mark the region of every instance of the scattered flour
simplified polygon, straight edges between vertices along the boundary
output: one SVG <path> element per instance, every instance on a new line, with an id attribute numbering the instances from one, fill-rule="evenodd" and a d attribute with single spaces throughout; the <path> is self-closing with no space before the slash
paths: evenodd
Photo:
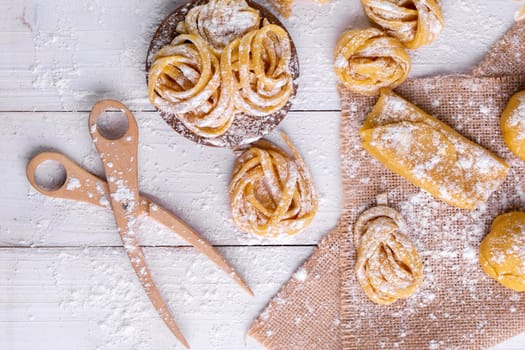
<path id="1" fill-rule="evenodd" d="M 308 275 L 306 269 L 305 270 L 302 266 L 301 268 L 297 270 L 297 271 L 293 276 L 295 279 L 301 282 L 303 282 L 307 279 Z"/>
<path id="2" fill-rule="evenodd" d="M 81 184 L 80 182 L 77 178 L 71 177 L 68 182 L 66 186 L 66 190 L 72 191 L 77 189 L 81 188 Z"/>

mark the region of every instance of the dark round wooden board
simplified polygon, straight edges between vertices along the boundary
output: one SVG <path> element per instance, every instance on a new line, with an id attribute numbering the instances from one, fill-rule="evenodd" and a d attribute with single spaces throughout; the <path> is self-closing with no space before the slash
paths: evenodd
<path id="1" fill-rule="evenodd" d="M 291 39 L 292 57 L 290 64 L 290 71 L 292 75 L 293 81 L 292 95 L 286 105 L 278 111 L 270 115 L 262 117 L 254 117 L 238 112 L 231 126 L 225 134 L 215 138 L 208 138 L 202 137 L 194 133 L 185 126 L 175 115 L 167 113 L 157 109 L 164 120 L 176 131 L 183 136 L 199 144 L 217 147 L 234 148 L 251 143 L 261 138 L 276 128 L 279 123 L 284 119 L 291 107 L 292 101 L 296 94 L 298 85 L 297 83 L 299 75 L 299 62 L 296 49 Z M 151 63 L 154 56 L 157 51 L 164 46 L 170 43 L 177 34 L 176 29 L 178 23 L 184 19 L 187 13 L 192 7 L 204 4 L 209 0 L 190 0 L 189 2 L 181 6 L 174 11 L 162 21 L 154 35 L 147 53 L 146 64 L 146 81 Z M 252 1 L 247 0 L 248 4 L 259 11 L 262 19 L 266 18 L 270 23 L 278 25 L 286 29 L 279 19 L 264 7 Z"/>

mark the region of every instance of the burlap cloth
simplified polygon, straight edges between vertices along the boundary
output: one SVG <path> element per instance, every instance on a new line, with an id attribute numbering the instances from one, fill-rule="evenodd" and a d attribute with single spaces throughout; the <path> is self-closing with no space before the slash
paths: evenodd
<path id="1" fill-rule="evenodd" d="M 476 349 L 489 347 L 525 331 L 525 306 L 521 294 L 505 289 L 483 274 L 478 262 L 478 246 L 495 216 L 510 210 L 525 210 L 525 163 L 519 160 L 505 147 L 499 131 L 499 116 L 512 93 L 525 89 L 525 65 L 521 62 L 525 55 L 525 22 L 517 24 L 497 43 L 474 71 L 474 75 L 442 76 L 408 80 L 395 92 L 452 126 L 465 136 L 487 148 L 509 162 L 512 167 L 506 181 L 482 208 L 472 211 L 456 209 L 437 200 L 386 169 L 361 148 L 358 129 L 377 99 L 353 94 L 341 87 L 342 116 L 340 135 L 344 206 L 342 216 L 336 228 L 322 240 L 312 255 L 252 324 L 248 334 L 270 349 Z M 368 300 L 359 286 L 354 274 L 355 254 L 350 233 L 351 225 L 358 214 L 375 203 L 376 194 L 388 192 L 389 204 L 401 212 L 411 227 L 410 238 L 416 244 L 424 262 L 424 283 L 418 292 L 406 301 L 399 301 L 391 306 L 378 306 Z"/>

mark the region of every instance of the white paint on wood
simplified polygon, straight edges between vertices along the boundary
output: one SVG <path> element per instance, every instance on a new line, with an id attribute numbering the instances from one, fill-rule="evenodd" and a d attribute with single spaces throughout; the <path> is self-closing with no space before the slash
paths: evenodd
<path id="1" fill-rule="evenodd" d="M 1 248 L 0 256 L 0 349 L 18 350 L 25 349 L 83 350 L 150 349 L 183 349 L 173 335 L 158 317 L 136 277 L 123 248 L 87 248 L 35 249 Z M 235 247 L 219 249 L 248 281 L 256 296 L 252 298 L 208 260 L 191 248 L 145 248 L 145 254 L 153 277 L 182 331 L 194 349 L 244 349 L 245 333 L 254 318 L 298 266 L 311 252 L 311 247 Z M 261 348 L 253 342 L 249 349 Z"/>

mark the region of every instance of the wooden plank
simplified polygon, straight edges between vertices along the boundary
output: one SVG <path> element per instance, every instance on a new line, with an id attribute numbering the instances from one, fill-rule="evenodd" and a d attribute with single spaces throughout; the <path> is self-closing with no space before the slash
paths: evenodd
<path id="1" fill-rule="evenodd" d="M 147 47 L 158 22 L 182 2 L 159 0 L 153 1 L 127 0 L 74 2 L 66 0 L 50 0 L 43 3 L 37 0 L 0 3 L 0 111 L 59 110 L 88 110 L 96 100 L 109 97 L 121 99 L 134 110 L 152 110 L 147 98 L 143 68 Z M 298 47 L 302 74 L 299 91 L 293 109 L 298 110 L 339 110 L 340 106 L 335 87 L 336 81 L 332 66 L 332 52 L 338 37 L 346 27 L 363 27 L 369 25 L 363 14 L 358 0 L 337 0 L 323 6 L 307 0 L 299 0 L 293 17 L 284 21 Z M 412 53 L 414 64 L 412 76 L 449 72 L 468 72 L 483 56 L 486 51 L 513 23 L 513 13 L 520 3 L 508 1 L 447 1 L 443 3 L 446 28 L 439 39 L 431 46 Z"/>
<path id="2" fill-rule="evenodd" d="M 12 350 L 51 348 L 55 350 L 132 349 L 182 349 L 151 307 L 137 280 L 122 248 L 0 248 L 0 348 Z M 248 296 L 209 262 L 190 248 L 145 248 L 146 255 L 154 277 L 193 349 L 229 350 L 234 349 L 264 349 L 250 338 L 245 339 L 245 333 L 253 319 L 311 251 L 311 247 L 237 247 L 220 249 L 246 278 L 256 293 L 254 299 Z M 494 350 L 517 350 L 525 347 L 525 334 L 498 345 Z"/>
<path id="3" fill-rule="evenodd" d="M 122 248 L 35 249 L 31 248 L 2 248 L 0 252 L 0 348 L 9 350 L 40 349 L 68 350 L 73 349 L 182 349 L 168 329 L 157 316 L 136 277 Z M 171 308 L 178 323 L 193 349 L 231 350 L 244 348 L 245 333 L 254 318 L 298 266 L 311 252 L 311 247 L 244 247 L 220 249 L 247 279 L 256 294 L 252 299 L 212 264 L 191 248 L 146 248 L 145 252 L 153 277 Z M 262 349 L 251 340 L 247 349 Z"/>
<path id="4" fill-rule="evenodd" d="M 339 116 L 336 112 L 313 113 L 297 112 L 291 113 L 281 125 L 281 129 L 287 131 L 309 165 L 320 197 L 319 212 L 312 226 L 303 233 L 294 237 L 274 240 L 262 240 L 237 231 L 230 219 L 227 189 L 235 157 L 232 151 L 199 146 L 181 137 L 170 129 L 155 112 L 151 112 L 136 113 L 140 126 L 139 169 L 141 190 L 157 198 L 160 203 L 172 210 L 193 226 L 213 243 L 224 245 L 269 244 L 314 244 L 336 224 L 341 208 L 341 188 L 339 171 L 338 140 Z M 93 145 L 87 129 L 87 113 L 0 113 L 0 181 L 2 185 L 0 202 L 0 245 L 44 246 L 121 245 L 111 211 L 85 204 L 45 197 L 30 187 L 25 176 L 25 168 L 29 159 L 42 150 L 51 149 L 64 153 L 87 169 L 99 175 L 103 173 L 99 157 Z M 148 245 L 179 245 L 184 243 L 171 233 L 146 218 L 141 225 L 142 243 Z M 274 132 L 271 139 L 278 140 Z"/>
<path id="5" fill-rule="evenodd" d="M 521 334 L 517 336 L 512 338 L 511 339 L 499 344 L 491 349 L 494 350 L 523 350 L 525 346 L 525 334 Z"/>

